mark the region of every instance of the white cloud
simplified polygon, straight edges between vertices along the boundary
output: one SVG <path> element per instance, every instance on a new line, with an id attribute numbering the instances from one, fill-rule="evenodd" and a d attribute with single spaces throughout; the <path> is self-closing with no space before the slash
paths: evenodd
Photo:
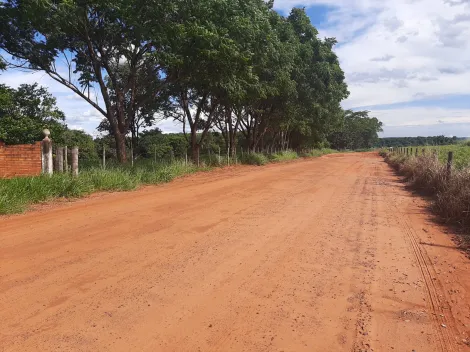
<path id="1" fill-rule="evenodd" d="M 319 28 L 320 36 L 335 36 L 339 41 L 339 45 L 336 49 L 348 82 L 351 95 L 345 103 L 345 107 L 356 107 L 412 101 L 418 96 L 453 94 L 470 94 L 470 11 L 469 1 L 460 0 L 285 0 L 277 2 L 276 7 L 286 12 L 293 6 L 327 5 L 331 7 L 326 23 Z"/>
<path id="2" fill-rule="evenodd" d="M 278 0 L 275 4 L 276 8 L 286 13 L 294 6 L 304 6 L 323 5 L 328 6 L 326 21 L 319 27 L 320 37 L 333 36 L 340 42 L 336 49 L 352 95 L 343 104 L 345 108 L 380 105 L 414 101 L 426 97 L 448 95 L 470 95 L 470 10 L 470 2 L 466 0 Z M 66 114 L 69 123 L 84 129 L 91 134 L 103 117 L 89 105 L 65 87 L 54 81 L 43 73 L 28 73 L 17 71 L 9 71 L 0 75 L 0 82 L 15 87 L 22 83 L 32 83 L 37 82 L 49 88 L 49 91 L 57 97 L 59 106 Z M 439 120 L 446 121 L 450 119 L 468 122 L 468 111 L 439 108 L 415 108 L 388 110 L 372 109 L 376 116 L 384 120 L 386 126 L 396 127 L 404 126 L 411 123 L 421 127 Z M 163 121 L 157 125 L 167 132 L 181 132 L 181 125 L 172 121 Z"/>
<path id="3" fill-rule="evenodd" d="M 371 109 L 371 115 L 380 119 L 386 127 L 411 126 L 419 126 L 434 125 L 439 123 L 444 124 L 470 123 L 470 109 L 452 109 L 429 107 L 413 107 L 411 108 L 389 109 L 385 110 L 375 109 Z"/>

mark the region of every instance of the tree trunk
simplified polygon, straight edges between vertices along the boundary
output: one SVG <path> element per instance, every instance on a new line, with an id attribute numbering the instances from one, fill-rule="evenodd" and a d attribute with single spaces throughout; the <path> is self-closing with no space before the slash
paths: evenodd
<path id="1" fill-rule="evenodd" d="M 199 158 L 199 151 L 200 147 L 198 142 L 197 140 L 197 136 L 195 128 L 193 129 L 192 127 L 191 136 L 191 145 L 192 159 L 194 163 L 198 164 Z"/>
<path id="2" fill-rule="evenodd" d="M 127 155 L 126 150 L 125 135 L 123 134 L 117 129 L 114 133 L 116 148 L 117 158 L 120 163 L 124 163 L 127 162 Z"/>

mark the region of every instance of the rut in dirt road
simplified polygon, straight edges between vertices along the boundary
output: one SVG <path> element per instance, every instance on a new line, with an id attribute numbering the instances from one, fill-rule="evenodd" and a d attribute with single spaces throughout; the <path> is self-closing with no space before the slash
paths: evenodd
<path id="1" fill-rule="evenodd" d="M 9 218 L 0 218 L 1 239 L 0 290 L 0 351 L 400 351 L 467 351 L 469 318 L 469 262 L 454 246 L 449 235 L 432 223 L 424 201 L 411 195 L 383 161 L 374 153 L 333 155 L 316 159 L 259 168 L 239 167 L 198 174 L 158 187 L 148 187 L 136 192 L 96 196 L 73 203 Z"/>

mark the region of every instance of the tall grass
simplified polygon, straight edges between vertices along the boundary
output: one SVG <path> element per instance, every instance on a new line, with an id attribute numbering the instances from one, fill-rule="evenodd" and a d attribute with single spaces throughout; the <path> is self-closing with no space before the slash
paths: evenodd
<path id="1" fill-rule="evenodd" d="M 79 198 L 98 191 L 126 191 L 133 190 L 142 185 L 158 184 L 168 182 L 179 176 L 214 167 L 227 165 L 227 158 L 215 155 L 202 159 L 199 168 L 193 164 L 176 160 L 170 163 L 156 164 L 151 160 L 140 160 L 132 166 L 108 163 L 106 170 L 96 167 L 82 170 L 77 178 L 67 174 L 55 174 L 51 176 L 23 177 L 8 179 L 0 179 L 0 214 L 11 214 L 23 212 L 31 205 L 59 198 Z M 238 163 L 254 165 L 264 165 L 270 162 L 278 162 L 300 158 L 298 153 L 291 151 L 285 151 L 269 155 L 258 153 L 243 154 L 236 159 Z M 324 155 L 335 151 L 324 149 L 310 151 L 302 156 L 308 157 Z M 234 164 L 235 160 L 230 160 L 230 164 Z"/>
<path id="2" fill-rule="evenodd" d="M 400 174 L 404 175 L 409 184 L 416 189 L 420 190 L 433 197 L 433 209 L 444 221 L 459 224 L 469 233 L 470 227 L 470 167 L 453 167 L 449 175 L 446 167 L 437 157 L 430 155 L 413 156 L 409 157 L 404 155 L 385 153 L 385 158 L 387 162 L 397 170 Z M 470 241 L 467 239 L 466 244 L 469 245 Z"/>
<path id="3" fill-rule="evenodd" d="M 81 172 L 78 177 L 73 177 L 68 174 L 55 174 L 51 176 L 23 177 L 8 179 L 0 179 L 0 214 L 10 214 L 22 212 L 27 209 L 30 205 L 58 198 L 76 198 L 100 191 L 124 191 L 133 190 L 142 185 L 168 182 L 176 177 L 194 172 L 198 169 L 192 164 L 187 165 L 183 162 L 175 162 L 169 165 L 162 165 L 151 168 L 138 167 L 134 168 L 113 168 L 105 170 L 96 168 Z"/>

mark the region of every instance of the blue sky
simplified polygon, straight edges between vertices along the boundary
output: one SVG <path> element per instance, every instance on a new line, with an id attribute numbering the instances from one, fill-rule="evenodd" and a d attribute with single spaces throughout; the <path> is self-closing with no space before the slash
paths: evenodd
<path id="1" fill-rule="evenodd" d="M 321 37 L 336 37 L 339 43 L 336 49 L 352 95 L 342 104 L 345 108 L 366 109 L 385 123 L 383 136 L 447 135 L 470 136 L 470 0 L 278 0 L 275 6 L 280 12 L 287 14 L 293 6 L 301 6 L 306 8 Z"/>
<path id="2" fill-rule="evenodd" d="M 318 28 L 320 37 L 336 37 L 339 43 L 335 49 L 345 73 L 351 95 L 343 104 L 344 108 L 371 110 L 372 114 L 384 122 L 384 136 L 448 135 L 470 136 L 470 0 L 276 0 L 275 9 L 287 16 L 292 6 L 305 7 L 314 25 Z M 98 113 L 70 91 L 41 73 L 31 73 L 16 71 L 9 71 L 0 75 L 0 82 L 15 87 L 22 83 L 39 83 L 47 87 L 57 97 L 59 106 L 66 114 L 69 126 L 82 129 L 94 134 L 101 117 Z M 169 120 L 159 126 L 168 132 L 181 130 L 182 128 Z"/>

